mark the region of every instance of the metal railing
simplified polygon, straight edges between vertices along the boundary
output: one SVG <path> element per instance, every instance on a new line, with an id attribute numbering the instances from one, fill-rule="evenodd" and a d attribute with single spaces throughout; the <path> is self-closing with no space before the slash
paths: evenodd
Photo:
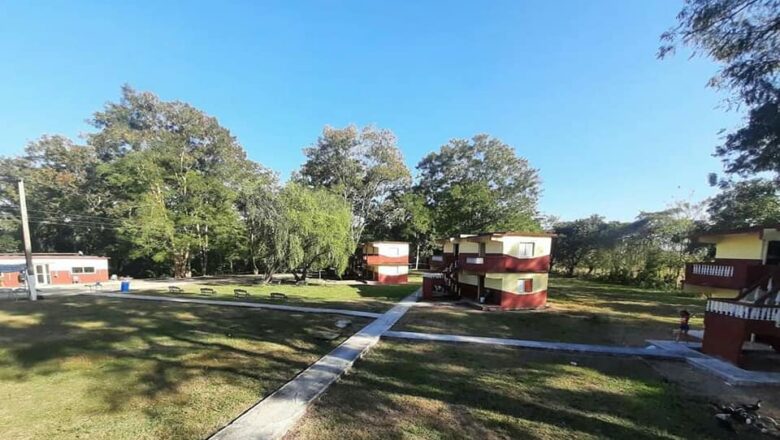
<path id="1" fill-rule="evenodd" d="M 466 263 L 469 264 L 484 264 L 484 257 L 467 257 L 466 259 Z"/>
<path id="2" fill-rule="evenodd" d="M 775 321 L 780 327 L 780 306 L 766 306 L 741 303 L 732 301 L 720 300 L 708 300 L 706 307 L 706 311 L 712 313 L 729 316 L 741 319 L 757 320 L 762 321 Z"/>
<path id="3" fill-rule="evenodd" d="M 693 264 L 692 271 L 693 275 L 698 275 L 720 277 L 724 277 L 729 278 L 734 276 L 734 266 L 727 265 L 709 264 Z"/>
<path id="4" fill-rule="evenodd" d="M 434 262 L 443 262 L 444 260 L 443 255 L 434 255 L 432 256 L 431 257 L 431 261 Z"/>

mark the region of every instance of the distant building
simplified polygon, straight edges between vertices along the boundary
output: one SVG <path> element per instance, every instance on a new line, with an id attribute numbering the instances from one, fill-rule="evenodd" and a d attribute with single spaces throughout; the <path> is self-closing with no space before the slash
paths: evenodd
<path id="1" fill-rule="evenodd" d="M 360 267 L 359 271 L 362 272 L 362 278 L 384 284 L 402 284 L 407 283 L 408 279 L 409 251 L 409 246 L 407 242 L 388 241 L 375 241 L 361 244 L 357 257 Z"/>
<path id="2" fill-rule="evenodd" d="M 461 235 L 441 241 L 442 253 L 431 258 L 431 268 L 439 271 L 442 275 L 432 274 L 424 279 L 423 298 L 431 298 L 439 294 L 459 297 L 487 307 L 495 307 L 503 310 L 540 308 L 546 305 L 552 234 L 543 233 L 499 232 L 471 235 Z"/>
<path id="3" fill-rule="evenodd" d="M 66 253 L 33 253 L 33 263 L 37 285 L 41 286 L 50 285 L 60 285 L 78 283 L 91 283 L 107 281 L 109 278 L 107 257 L 89 256 Z M 22 285 L 19 273 L 3 273 L 0 282 L 1 287 L 17 287 Z M 0 254 L 0 265 L 6 265 L 25 264 L 25 258 L 23 254 Z"/>

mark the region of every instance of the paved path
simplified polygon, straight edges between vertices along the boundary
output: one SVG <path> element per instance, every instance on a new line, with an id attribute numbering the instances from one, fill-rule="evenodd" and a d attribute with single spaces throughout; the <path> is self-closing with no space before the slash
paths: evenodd
<path id="1" fill-rule="evenodd" d="M 374 345 L 379 341 L 381 335 L 388 331 L 415 303 L 418 291 L 404 299 L 387 312 L 312 365 L 272 394 L 258 403 L 210 438 L 216 440 L 278 439 L 290 430 L 304 413 L 308 405 L 320 395 Z"/>
<path id="2" fill-rule="evenodd" d="M 209 305 L 243 307 L 293 312 L 335 314 L 375 319 L 384 316 L 383 314 L 368 312 L 339 309 L 310 307 L 291 306 L 278 304 L 271 304 L 256 302 L 250 302 L 226 300 L 218 300 L 194 298 L 186 298 L 167 296 L 144 295 L 121 293 L 95 292 L 82 294 L 101 297 L 169 302 L 202 304 Z"/>
<path id="3" fill-rule="evenodd" d="M 694 367 L 719 377 L 727 383 L 733 386 L 780 386 L 780 373 L 774 372 L 751 371 L 743 369 L 730 363 L 697 351 L 693 348 L 700 348 L 702 344 L 698 343 L 679 344 L 671 341 L 648 340 L 648 342 L 664 350 L 677 352 L 684 355 L 688 363 Z"/>
<path id="4" fill-rule="evenodd" d="M 441 342 L 469 343 L 510 346 L 531 349 L 559 351 L 588 354 L 597 354 L 619 356 L 639 356 L 647 358 L 675 360 L 684 360 L 685 356 L 680 354 L 659 349 L 655 350 L 643 348 L 567 343 L 537 341 L 514 339 L 436 334 L 396 331 L 387 331 L 382 336 L 388 338 L 394 338 Z"/>

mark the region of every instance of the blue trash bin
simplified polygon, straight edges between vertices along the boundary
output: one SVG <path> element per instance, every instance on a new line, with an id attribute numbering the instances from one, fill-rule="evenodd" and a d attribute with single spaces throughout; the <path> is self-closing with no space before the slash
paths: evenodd
<path id="1" fill-rule="evenodd" d="M 121 281 L 120 288 L 120 292 L 129 292 L 130 290 L 130 281 Z"/>

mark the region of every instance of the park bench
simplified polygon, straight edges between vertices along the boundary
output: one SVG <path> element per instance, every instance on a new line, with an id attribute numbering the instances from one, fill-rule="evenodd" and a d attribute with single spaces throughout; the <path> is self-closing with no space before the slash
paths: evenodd
<path id="1" fill-rule="evenodd" d="M 248 298 L 250 297 L 250 293 L 247 290 L 243 289 L 234 289 L 234 294 L 236 298 Z"/>
<path id="2" fill-rule="evenodd" d="M 203 295 L 216 295 L 216 291 L 212 288 L 200 288 L 200 294 Z"/>
<path id="3" fill-rule="evenodd" d="M 270 294 L 270 298 L 273 299 L 280 300 L 284 300 L 288 299 L 287 295 L 277 292 L 273 292 L 271 293 Z"/>
<path id="4" fill-rule="evenodd" d="M 88 288 L 90 292 L 93 292 L 102 289 L 102 284 L 99 282 L 97 282 L 93 284 L 87 284 L 84 286 Z"/>
<path id="5" fill-rule="evenodd" d="M 169 286 L 168 289 L 169 293 L 183 293 L 183 291 L 180 287 L 174 286 Z"/>

